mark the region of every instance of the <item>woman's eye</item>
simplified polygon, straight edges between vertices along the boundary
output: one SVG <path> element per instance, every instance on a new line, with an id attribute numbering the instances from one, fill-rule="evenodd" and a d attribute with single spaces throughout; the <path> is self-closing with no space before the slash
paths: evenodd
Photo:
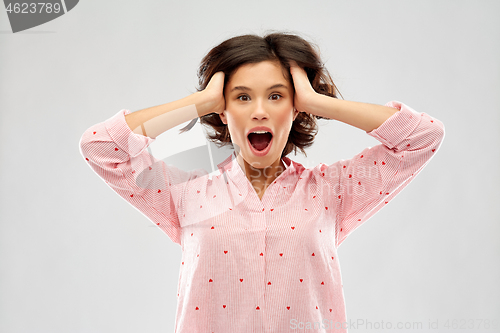
<path id="1" fill-rule="evenodd" d="M 282 96 L 278 94 L 272 94 L 270 97 L 274 100 L 279 100 Z M 241 98 L 249 98 L 249 96 L 247 95 L 241 95 L 237 97 L 238 100 L 243 101 L 248 101 Z M 276 96 L 279 98 L 272 98 Z"/>

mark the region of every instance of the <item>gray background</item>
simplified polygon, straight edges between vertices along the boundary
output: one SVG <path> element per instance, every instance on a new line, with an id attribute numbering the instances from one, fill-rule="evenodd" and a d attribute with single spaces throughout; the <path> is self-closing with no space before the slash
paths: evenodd
<path id="1" fill-rule="evenodd" d="M 0 10 L 0 213 L 0 332 L 172 332 L 174 328 L 177 286 L 182 249 L 103 183 L 89 167 L 79 153 L 79 138 L 88 127 L 109 118 L 124 108 L 134 111 L 182 98 L 195 91 L 197 66 L 208 50 L 229 37 L 246 33 L 262 33 L 270 29 L 295 32 L 319 45 L 322 57 L 345 99 L 381 105 L 395 99 L 444 122 L 447 134 L 439 152 L 417 178 L 395 200 L 350 236 L 339 249 L 348 316 L 352 321 L 365 320 L 374 323 L 421 322 L 426 333 L 429 321 L 437 321 L 442 331 L 447 320 L 467 321 L 479 319 L 500 321 L 499 173 L 500 1 L 194 1 L 85 1 L 58 19 L 18 34 L 11 33 L 5 9 Z M 308 167 L 350 158 L 365 147 L 379 144 L 361 130 L 339 122 L 324 122 L 307 158 L 302 155 L 288 156 Z M 384 332 L 359 325 L 355 332 Z M 473 331 L 483 331 L 476 320 Z"/>

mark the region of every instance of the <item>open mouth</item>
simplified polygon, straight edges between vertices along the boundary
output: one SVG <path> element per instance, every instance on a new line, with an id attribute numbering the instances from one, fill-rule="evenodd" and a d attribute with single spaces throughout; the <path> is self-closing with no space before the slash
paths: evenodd
<path id="1" fill-rule="evenodd" d="M 265 149 L 269 144 L 272 138 L 272 134 L 268 132 L 261 133 L 257 133 L 253 132 L 248 135 L 248 139 L 252 146 L 254 148 L 259 151 L 261 151 Z"/>

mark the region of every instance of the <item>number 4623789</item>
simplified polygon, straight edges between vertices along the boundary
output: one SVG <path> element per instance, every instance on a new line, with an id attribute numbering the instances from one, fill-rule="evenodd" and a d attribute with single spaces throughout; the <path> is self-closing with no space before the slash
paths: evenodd
<path id="1" fill-rule="evenodd" d="M 455 319 L 453 320 L 447 319 L 443 326 L 447 329 L 487 329 L 485 330 L 492 329 L 498 329 L 498 324 L 495 320 L 481 319 L 467 319 L 469 320 L 463 319 L 459 320 Z"/>
<path id="2" fill-rule="evenodd" d="M 40 2 L 38 3 L 9 3 L 5 10 L 9 13 L 27 13 L 25 14 L 32 13 L 30 14 L 46 12 L 47 13 L 59 13 L 61 10 L 61 5 L 58 3 L 53 4 L 51 3 L 46 3 Z"/>

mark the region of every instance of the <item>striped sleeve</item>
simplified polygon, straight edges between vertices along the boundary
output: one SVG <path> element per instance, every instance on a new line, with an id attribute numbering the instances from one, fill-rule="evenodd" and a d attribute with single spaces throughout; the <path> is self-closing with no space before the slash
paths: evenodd
<path id="1" fill-rule="evenodd" d="M 80 140 L 80 152 L 87 163 L 100 178 L 114 191 L 143 214 L 167 234 L 173 242 L 180 244 L 180 226 L 169 184 L 173 176 L 171 170 L 182 171 L 178 169 L 167 167 L 164 162 L 156 160 L 152 155 L 148 153 L 147 148 L 155 139 L 133 133 L 125 121 L 125 115 L 129 114 L 130 110 L 122 110 L 106 121 L 92 126 L 85 131 Z"/>
<path id="2" fill-rule="evenodd" d="M 381 142 L 378 146 L 366 148 L 349 160 L 337 162 L 329 166 L 324 166 L 324 171 L 335 193 L 329 196 L 332 205 L 336 208 L 335 239 L 337 248 L 345 240 L 348 235 L 392 200 L 403 188 L 407 186 L 432 158 L 440 146 L 445 134 L 444 125 L 438 120 L 425 113 L 419 113 L 399 101 L 391 101 L 384 105 L 398 109 L 395 113 L 380 126 L 367 134 Z"/>

